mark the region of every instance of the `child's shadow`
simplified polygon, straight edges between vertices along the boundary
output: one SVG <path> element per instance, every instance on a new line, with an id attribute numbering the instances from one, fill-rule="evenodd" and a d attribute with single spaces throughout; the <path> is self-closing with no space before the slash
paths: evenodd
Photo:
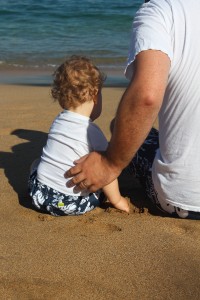
<path id="1" fill-rule="evenodd" d="M 11 134 L 17 136 L 23 140 L 27 140 L 27 142 L 23 142 L 12 147 L 12 152 L 0 152 L 0 168 L 3 168 L 6 176 L 10 184 L 18 195 L 19 202 L 23 207 L 34 209 L 31 203 L 31 198 L 29 197 L 27 189 L 30 166 L 34 159 L 38 158 L 41 154 L 42 149 L 46 142 L 47 138 L 47 133 L 42 132 L 38 131 L 23 129 L 15 129 Z"/>

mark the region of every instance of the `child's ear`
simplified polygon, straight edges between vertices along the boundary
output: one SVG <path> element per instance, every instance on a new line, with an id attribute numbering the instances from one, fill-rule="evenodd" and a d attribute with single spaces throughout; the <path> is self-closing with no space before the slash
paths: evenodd
<path id="1" fill-rule="evenodd" d="M 93 96 L 93 100 L 95 106 L 97 103 L 98 94 L 97 94 Z"/>
<path id="2" fill-rule="evenodd" d="M 93 101 L 95 105 L 97 104 L 98 96 L 98 89 L 95 89 L 93 93 Z"/>

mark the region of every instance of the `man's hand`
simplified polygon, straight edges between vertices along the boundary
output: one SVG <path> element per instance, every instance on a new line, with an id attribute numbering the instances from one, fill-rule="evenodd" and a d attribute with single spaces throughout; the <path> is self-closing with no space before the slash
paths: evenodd
<path id="1" fill-rule="evenodd" d="M 77 186 L 75 187 L 82 190 L 86 189 L 92 192 L 94 192 L 116 179 L 120 175 L 121 171 L 116 168 L 106 157 L 106 156 L 97 152 L 91 152 L 91 153 L 81 158 L 80 160 L 76 161 L 76 165 L 70 169 L 65 173 L 65 178 L 72 178 L 67 184 L 68 188 L 69 187 Z"/>

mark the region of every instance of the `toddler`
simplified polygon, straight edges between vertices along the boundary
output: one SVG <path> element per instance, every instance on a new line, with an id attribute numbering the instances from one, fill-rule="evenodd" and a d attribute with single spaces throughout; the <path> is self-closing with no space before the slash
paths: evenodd
<path id="1" fill-rule="evenodd" d="M 43 150 L 40 160 L 32 164 L 30 177 L 28 182 L 30 196 L 32 197 L 33 203 L 39 210 L 45 211 L 55 216 L 68 215 L 76 215 L 83 214 L 91 210 L 100 205 L 99 197 L 101 190 L 95 193 L 91 193 L 86 190 L 82 191 L 67 187 L 67 180 L 64 176 L 65 171 L 75 165 L 74 161 L 85 155 L 92 151 L 105 151 L 107 147 L 108 143 L 104 135 L 97 125 L 92 122 L 101 115 L 102 102 L 101 90 L 105 77 L 95 65 L 86 57 L 73 56 L 59 66 L 54 75 L 54 83 L 51 91 L 54 99 L 58 101 L 63 110 L 55 119 L 50 128 L 47 142 Z M 129 212 L 129 205 L 127 199 L 120 195 L 117 179 L 111 183 L 103 188 L 103 192 L 114 207 L 123 211 Z"/>

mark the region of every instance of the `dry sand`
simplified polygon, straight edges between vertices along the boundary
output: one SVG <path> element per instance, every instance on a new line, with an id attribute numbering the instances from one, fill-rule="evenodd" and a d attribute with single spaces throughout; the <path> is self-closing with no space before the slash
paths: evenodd
<path id="1" fill-rule="evenodd" d="M 200 222 L 196 221 L 168 218 L 153 210 L 144 197 L 143 192 L 137 182 L 132 178 L 121 177 L 122 193 L 132 199 L 133 203 L 132 213 L 128 215 L 111 208 L 107 210 L 100 208 L 80 217 L 54 217 L 40 213 L 33 209 L 30 198 L 27 193 L 27 179 L 31 162 L 39 155 L 46 139 L 48 129 L 54 117 L 60 110 L 58 104 L 53 102 L 50 96 L 49 87 L 13 86 L 0 85 L 0 92 L 0 164 L 1 168 L 0 173 L 0 228 L 1 243 L 0 250 L 0 299 L 72 299 L 95 300 L 176 299 L 200 299 Z M 102 117 L 97 121 L 109 139 L 109 123 L 114 116 L 117 104 L 124 89 L 119 88 L 105 88 L 103 92 L 104 106 Z"/>

